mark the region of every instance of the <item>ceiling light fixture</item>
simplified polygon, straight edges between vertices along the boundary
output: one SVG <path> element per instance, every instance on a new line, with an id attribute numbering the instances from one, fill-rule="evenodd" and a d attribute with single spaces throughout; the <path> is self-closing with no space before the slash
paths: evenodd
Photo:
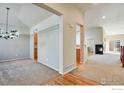
<path id="1" fill-rule="evenodd" d="M 11 30 L 9 29 L 10 26 L 9 26 L 9 24 L 8 24 L 8 13 L 9 13 L 10 8 L 7 7 L 6 10 L 7 10 L 7 16 L 6 16 L 6 24 L 4 25 L 4 28 L 1 27 L 0 29 L 0 37 L 2 39 L 4 38 L 4 39 L 14 39 L 14 38 L 18 38 L 19 37 L 19 33 L 18 30 L 15 29 L 11 29 Z M 9 31 L 10 30 L 10 31 Z"/>
<path id="2" fill-rule="evenodd" d="M 106 16 L 102 16 L 102 19 L 106 19 Z"/>

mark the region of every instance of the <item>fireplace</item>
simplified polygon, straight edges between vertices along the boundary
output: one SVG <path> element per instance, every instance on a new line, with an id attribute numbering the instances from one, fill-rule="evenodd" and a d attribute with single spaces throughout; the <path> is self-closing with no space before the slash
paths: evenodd
<path id="1" fill-rule="evenodd" d="M 103 45 L 101 44 L 96 44 L 95 47 L 95 54 L 103 54 Z"/>

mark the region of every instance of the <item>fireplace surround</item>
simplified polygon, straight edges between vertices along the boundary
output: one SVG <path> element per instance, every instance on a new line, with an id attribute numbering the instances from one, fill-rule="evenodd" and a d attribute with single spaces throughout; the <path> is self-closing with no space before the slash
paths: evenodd
<path id="1" fill-rule="evenodd" d="M 95 54 L 103 54 L 103 44 L 96 44 L 95 47 Z"/>

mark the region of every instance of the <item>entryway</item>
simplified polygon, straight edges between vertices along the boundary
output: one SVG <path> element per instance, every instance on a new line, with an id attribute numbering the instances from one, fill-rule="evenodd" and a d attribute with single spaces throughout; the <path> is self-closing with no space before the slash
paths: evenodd
<path id="1" fill-rule="evenodd" d="M 84 30 L 82 25 L 78 24 L 76 24 L 76 65 L 78 66 L 82 64 L 84 60 L 84 57 L 83 59 L 84 55 Z"/>

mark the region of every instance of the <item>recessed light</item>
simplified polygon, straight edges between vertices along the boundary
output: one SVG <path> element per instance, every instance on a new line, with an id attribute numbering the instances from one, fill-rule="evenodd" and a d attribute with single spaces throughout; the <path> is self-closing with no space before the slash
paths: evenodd
<path id="1" fill-rule="evenodd" d="M 102 16 L 102 19 L 105 19 L 106 17 L 107 16 Z"/>

